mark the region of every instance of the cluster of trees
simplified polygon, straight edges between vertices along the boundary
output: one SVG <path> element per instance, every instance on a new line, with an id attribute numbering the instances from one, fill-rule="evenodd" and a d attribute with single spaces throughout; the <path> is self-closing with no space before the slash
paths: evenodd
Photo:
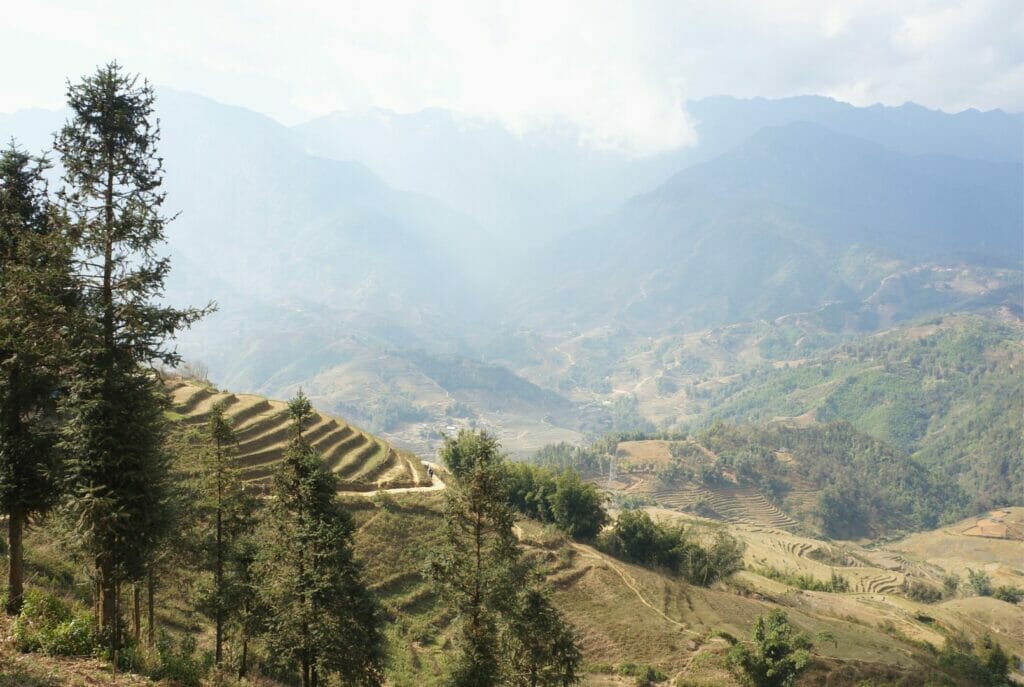
<path id="1" fill-rule="evenodd" d="M 511 463 L 506 466 L 510 504 L 522 514 L 545 523 L 551 523 L 571 537 L 586 541 L 593 540 L 607 523 L 609 518 L 604 506 L 605 497 L 594 484 L 584 482 L 576 471 L 570 469 L 557 472 L 525 463 Z"/>
<path id="2" fill-rule="evenodd" d="M 494 438 L 484 433 L 461 431 L 457 437 L 446 438 L 440 454 L 455 480 L 446 493 L 444 542 L 428 563 L 427 571 L 456 617 L 457 637 L 448 683 L 458 687 L 482 687 L 490 685 L 559 686 L 574 684 L 580 679 L 581 655 L 573 628 L 552 605 L 547 589 L 524 557 L 513 530 L 515 516 L 509 495 L 507 469 Z"/>
<path id="3" fill-rule="evenodd" d="M 171 442 L 164 386 L 153 366 L 180 363 L 168 341 L 212 309 L 175 309 L 159 303 L 171 264 L 159 252 L 168 218 L 162 214 L 162 163 L 156 151 L 160 131 L 153 117 L 154 95 L 151 86 L 112 63 L 67 88 L 70 118 L 54 141 L 64 174 L 61 192 L 51 196 L 44 177 L 50 162 L 22 151 L 14 143 L 0 155 L 0 501 L 8 522 L 7 612 L 16 615 L 60 606 L 41 602 L 25 609 L 23 530 L 49 513 L 76 556 L 90 571 L 94 586 L 92 628 L 49 612 L 56 624 L 75 634 L 75 647 L 88 640 L 123 666 L 140 656 L 142 588 L 148 589 L 148 644 L 155 644 L 154 588 L 161 572 L 170 566 L 192 566 L 209 578 L 198 604 L 215 622 L 215 661 L 222 662 L 227 628 L 240 639 L 240 672 L 246 672 L 249 638 L 262 633 L 267 658 L 283 673 L 300 674 L 304 686 L 316 685 L 333 673 L 354 684 L 381 684 L 383 660 L 378 608 L 362 583 L 351 549 L 352 523 L 335 498 L 336 483 L 302 434 L 312 411 L 301 396 L 290 404 L 293 432 L 287 454 L 274 478 L 275 494 L 262 518 L 258 501 L 241 486 L 234 463 L 232 431 L 219 408 L 200 434 Z"/>
<path id="4" fill-rule="evenodd" d="M 23 528 L 58 505 L 95 577 L 99 629 L 115 652 L 121 643 L 120 587 L 142 580 L 168 528 L 169 462 L 163 446 L 165 425 L 155 377 L 144 365 L 179 361 L 166 344 L 168 337 L 199 319 L 205 310 L 168 308 L 157 304 L 170 263 L 156 254 L 167 219 L 161 215 L 161 162 L 153 149 L 160 133 L 151 120 L 153 91 L 113 64 L 67 89 L 71 117 L 54 141 L 64 174 L 64 187 L 54 199 L 48 191 L 44 175 L 50 165 L 46 158 L 29 156 L 13 143 L 0 157 L 0 313 L 0 501 L 9 520 L 10 564 L 7 612 L 18 613 L 23 597 Z"/>
<path id="5" fill-rule="evenodd" d="M 814 513 L 806 514 L 825 535 L 838 538 L 854 538 L 903 529 L 926 529 L 962 516 L 968 504 L 968 498 L 950 477 L 929 470 L 885 443 L 858 431 L 850 423 L 839 422 L 800 428 L 779 425 L 763 428 L 716 424 L 698 436 L 699 441 L 720 455 L 737 456 L 750 480 L 768 487 L 774 483 L 785 484 L 790 468 L 767 456 L 783 447 L 792 455 L 801 476 L 820 489 Z"/>
<path id="6" fill-rule="evenodd" d="M 599 537 L 599 547 L 607 553 L 623 560 L 641 565 L 662 569 L 674 575 L 680 575 L 693 584 L 707 586 L 720 579 L 725 578 L 742 568 L 743 544 L 720 529 L 710 544 L 704 546 L 696 534 L 682 525 L 674 525 L 653 521 L 645 511 L 635 510 L 626 510 L 621 512 L 614 525 Z"/>

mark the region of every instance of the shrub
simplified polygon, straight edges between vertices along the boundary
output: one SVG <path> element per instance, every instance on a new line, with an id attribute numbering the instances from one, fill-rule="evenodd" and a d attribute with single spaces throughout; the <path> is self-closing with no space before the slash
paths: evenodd
<path id="1" fill-rule="evenodd" d="M 93 622 L 92 615 L 84 611 L 76 611 L 65 601 L 53 595 L 31 588 L 26 592 L 22 609 L 13 624 L 12 631 L 18 649 L 24 652 L 36 651 L 52 655 L 66 655 L 70 656 L 91 655 L 97 643 L 92 630 Z"/>
<path id="2" fill-rule="evenodd" d="M 731 671 L 748 687 L 790 687 L 795 684 L 796 678 L 810 662 L 811 642 L 806 636 L 792 628 L 785 613 L 779 609 L 757 617 L 753 631 L 753 648 L 740 643 L 735 644 L 727 655 L 727 663 Z"/>
<path id="3" fill-rule="evenodd" d="M 943 587 L 947 597 L 954 597 L 958 591 L 960 580 L 959 576 L 952 574 L 948 574 L 943 577 Z"/>
<path id="4" fill-rule="evenodd" d="M 197 644 L 195 635 L 186 635 L 176 644 L 167 632 L 161 632 L 156 644 L 157 654 L 157 664 L 149 676 L 156 680 L 166 680 L 187 687 L 200 687 L 202 679 L 208 671 L 212 663 L 211 656 L 197 657 L 195 655 Z"/>
<path id="5" fill-rule="evenodd" d="M 673 574 L 682 575 L 691 583 L 706 586 L 742 568 L 742 544 L 724 532 L 719 532 L 713 544 L 708 547 L 701 546 L 683 527 L 654 522 L 645 511 L 624 510 L 614 525 L 600 537 L 599 546 L 609 554 L 626 561 L 650 567 L 663 569 Z"/>
<path id="6" fill-rule="evenodd" d="M 968 568 L 968 584 L 972 591 L 978 596 L 991 596 L 993 592 L 991 582 L 991 578 L 983 571 L 975 571 Z"/>
<path id="7" fill-rule="evenodd" d="M 923 603 L 935 603 L 941 600 L 943 595 L 941 590 L 933 586 L 920 581 L 908 578 L 903 581 L 902 589 L 908 598 Z"/>
<path id="8" fill-rule="evenodd" d="M 992 596 L 997 599 L 1013 604 L 1020 603 L 1024 598 L 1024 589 L 1018 587 L 1006 586 L 1000 586 L 993 592 Z"/>

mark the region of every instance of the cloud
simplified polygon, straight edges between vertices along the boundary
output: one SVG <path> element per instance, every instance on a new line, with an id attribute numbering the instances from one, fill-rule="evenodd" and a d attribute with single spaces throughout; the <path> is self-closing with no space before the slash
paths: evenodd
<path id="1" fill-rule="evenodd" d="M 578 126 L 585 143 L 646 153 L 692 142 L 694 130 L 681 105 L 685 99 L 717 94 L 775 97 L 808 93 L 828 94 L 857 104 L 914 102 L 951 111 L 970 107 L 1024 110 L 1024 5 L 1014 0 L 933 0 L 830 2 L 818 0 L 609 2 L 604 0 L 551 2 L 381 1 L 316 2 L 308 0 L 144 3 L 115 0 L 99 3 L 41 0 L 13 5 L 0 32 L 0 61 L 20 67 L 6 72 L 0 88 L 0 111 L 61 103 L 64 77 L 75 77 L 112 58 L 162 84 L 246 106 L 291 123 L 339 109 L 378 107 L 404 111 L 441 107 L 500 120 L 515 131 L 565 120 Z"/>

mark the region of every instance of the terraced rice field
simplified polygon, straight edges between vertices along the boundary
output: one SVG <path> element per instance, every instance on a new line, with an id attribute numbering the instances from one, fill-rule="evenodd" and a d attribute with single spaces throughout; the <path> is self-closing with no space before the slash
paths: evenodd
<path id="1" fill-rule="evenodd" d="M 182 416 L 182 423 L 197 426 L 206 422 L 217 404 L 223 404 L 226 416 L 234 429 L 238 442 L 236 455 L 245 481 L 259 485 L 267 485 L 276 465 L 282 458 L 287 445 L 290 428 L 286 403 L 251 395 L 221 392 L 204 385 L 178 380 L 168 383 L 172 411 Z M 316 412 L 303 433 L 322 456 L 326 466 L 339 477 L 339 491 L 370 491 L 382 488 L 394 488 L 428 486 L 432 483 L 425 467 L 414 455 L 399 452 L 382 440 L 340 419 Z"/>
<path id="2" fill-rule="evenodd" d="M 712 488 L 692 483 L 688 483 L 680 488 L 656 491 L 651 496 L 661 504 L 674 509 L 690 509 L 700 500 L 723 520 L 730 523 L 786 529 L 795 527 L 797 522 L 767 499 L 761 492 L 752 487 L 732 485 L 734 486 Z"/>

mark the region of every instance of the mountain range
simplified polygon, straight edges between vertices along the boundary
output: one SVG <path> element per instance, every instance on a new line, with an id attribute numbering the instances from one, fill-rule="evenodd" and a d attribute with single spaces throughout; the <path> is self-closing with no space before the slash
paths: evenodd
<path id="1" fill-rule="evenodd" d="M 1003 307 L 1019 316 L 1022 257 L 1024 116 L 997 111 L 948 114 L 915 106 L 859 108 L 816 96 L 772 100 L 720 97 L 685 103 L 697 131 L 697 145 L 645 157 L 587 146 L 574 126 L 561 121 L 524 133 L 446 111 L 337 113 L 290 128 L 254 112 L 186 93 L 162 90 L 157 94 L 169 211 L 182 213 L 168 228 L 168 244 L 175 266 L 167 297 L 175 303 L 217 301 L 221 310 L 179 340 L 184 355 L 208 362 L 214 380 L 231 387 L 284 398 L 300 386 L 311 389 L 322 407 L 367 419 L 397 397 L 399 442 L 429 448 L 433 427 L 461 403 L 475 420 L 545 439 L 571 439 L 609 427 L 611 398 L 582 393 L 580 370 L 598 377 L 655 338 L 833 308 L 841 312 L 842 328 L 861 335 L 932 312 Z M 14 137 L 31 150 L 47 149 L 64 113 L 35 110 L 0 116 L 0 138 Z"/>

